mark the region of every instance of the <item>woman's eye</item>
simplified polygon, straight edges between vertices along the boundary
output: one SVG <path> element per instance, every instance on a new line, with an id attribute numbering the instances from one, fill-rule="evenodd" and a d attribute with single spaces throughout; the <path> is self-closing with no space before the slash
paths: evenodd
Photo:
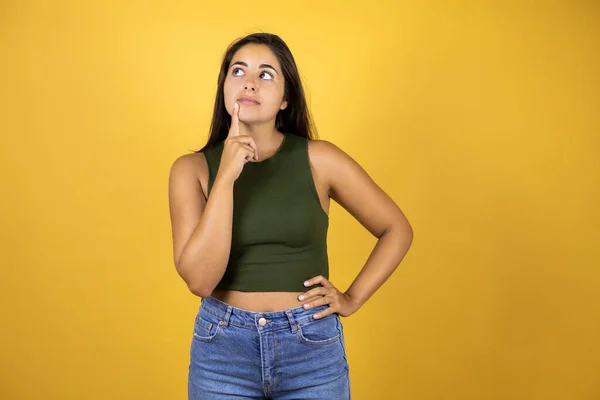
<path id="1" fill-rule="evenodd" d="M 269 72 L 263 71 L 260 73 L 260 77 L 266 80 L 271 80 L 274 78 L 273 77 Z M 232 71 L 232 75 L 235 76 L 242 76 L 244 71 L 242 69 L 238 68 L 234 68 Z"/>
<path id="2" fill-rule="evenodd" d="M 273 79 L 271 74 L 265 71 L 264 70 L 261 74 L 262 77 L 262 75 L 266 75 L 268 76 L 267 80 L 269 80 Z"/>

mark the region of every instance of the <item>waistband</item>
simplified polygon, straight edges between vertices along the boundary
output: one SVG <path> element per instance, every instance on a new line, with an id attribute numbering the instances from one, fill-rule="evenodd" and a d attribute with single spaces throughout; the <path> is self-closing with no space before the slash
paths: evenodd
<path id="1" fill-rule="evenodd" d="M 219 319 L 219 324 L 225 327 L 232 325 L 249 329 L 264 331 L 286 328 L 291 328 L 294 333 L 299 326 L 315 321 L 313 315 L 323 310 L 327 309 L 330 305 L 322 305 L 306 310 L 301 306 L 285 310 L 269 312 L 256 312 L 239 308 L 231 305 L 216 298 L 210 296 L 202 299 L 199 312 L 206 312 Z M 319 320 L 325 320 L 329 318 L 335 319 L 339 317 L 334 313 L 318 319 Z M 265 325 L 260 325 L 261 321 Z"/>

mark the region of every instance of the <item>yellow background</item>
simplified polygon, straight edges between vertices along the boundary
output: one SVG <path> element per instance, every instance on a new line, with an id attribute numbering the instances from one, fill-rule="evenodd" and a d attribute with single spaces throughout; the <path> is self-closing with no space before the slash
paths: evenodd
<path id="1" fill-rule="evenodd" d="M 391 279 L 354 315 L 344 320 L 354 399 L 466 400 L 485 399 L 600 399 L 600 281 L 598 240 L 600 192 L 599 139 L 600 4 L 594 1 L 353 2 L 53 1 L 0 1 L 1 258 L 0 399 L 185 399 L 191 327 L 200 299 L 189 293 L 173 267 L 167 193 L 168 171 L 175 157 L 201 147 L 207 137 L 221 56 L 232 39 L 256 31 L 276 32 L 288 43 L 298 63 L 321 138 L 332 141 L 354 157 L 403 209 L 416 232 L 412 248 Z M 362 266 L 376 241 L 338 205 L 332 207 L 329 239 L 332 281 L 344 291 Z"/>

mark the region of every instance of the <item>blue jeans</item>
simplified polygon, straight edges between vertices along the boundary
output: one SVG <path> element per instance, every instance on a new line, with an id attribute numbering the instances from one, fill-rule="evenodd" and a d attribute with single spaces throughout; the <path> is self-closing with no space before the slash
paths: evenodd
<path id="1" fill-rule="evenodd" d="M 313 319 L 313 314 L 329 307 L 325 305 L 306 310 L 301 307 L 272 312 L 254 312 L 234 307 L 213 297 L 202 298 L 195 321 L 191 346 L 188 382 L 188 400 L 274 399 L 281 400 L 299 399 L 350 400 L 349 368 L 346 356 L 343 328 L 339 315 L 334 313 L 323 318 Z"/>

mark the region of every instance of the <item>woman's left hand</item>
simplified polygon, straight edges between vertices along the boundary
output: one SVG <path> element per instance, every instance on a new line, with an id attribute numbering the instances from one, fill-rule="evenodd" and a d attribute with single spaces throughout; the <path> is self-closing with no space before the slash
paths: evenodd
<path id="1" fill-rule="evenodd" d="M 301 301 L 316 296 L 323 296 L 316 300 L 303 304 L 303 309 L 311 309 L 319 305 L 329 304 L 329 307 L 323 311 L 313 315 L 314 319 L 322 318 L 336 312 L 339 316 L 348 317 L 358 310 L 360 306 L 346 293 L 342 293 L 327 279 L 320 275 L 303 282 L 306 287 L 321 283 L 321 287 L 314 288 L 302 294 L 297 298 Z"/>

